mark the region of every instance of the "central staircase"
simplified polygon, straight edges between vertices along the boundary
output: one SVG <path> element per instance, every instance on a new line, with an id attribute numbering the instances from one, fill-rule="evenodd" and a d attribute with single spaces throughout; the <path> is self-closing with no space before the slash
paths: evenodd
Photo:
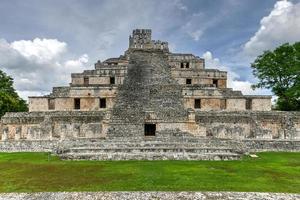
<path id="1" fill-rule="evenodd" d="M 83 160 L 235 160 L 241 158 L 244 148 L 238 141 L 211 139 L 204 137 L 197 136 L 198 126 L 193 118 L 189 118 L 189 111 L 185 108 L 183 103 L 182 88 L 172 77 L 167 55 L 163 51 L 137 50 L 130 54 L 128 71 L 123 84 L 119 86 L 117 98 L 116 102 L 112 110 L 112 114 L 108 123 L 109 127 L 107 130 L 106 139 L 92 141 L 86 140 L 64 145 L 56 151 L 62 159 Z M 149 122 L 153 124 L 164 124 L 166 128 L 162 128 L 155 130 L 153 136 L 146 136 L 145 131 L 145 124 Z M 177 123 L 182 123 L 181 129 L 172 126 Z M 191 131 L 196 132 L 193 135 Z"/>

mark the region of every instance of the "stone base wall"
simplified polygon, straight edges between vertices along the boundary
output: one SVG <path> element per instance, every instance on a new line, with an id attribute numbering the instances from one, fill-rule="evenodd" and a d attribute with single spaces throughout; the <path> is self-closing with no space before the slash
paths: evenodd
<path id="1" fill-rule="evenodd" d="M 35 140 L 31 141 L 27 140 L 22 140 L 18 141 L 0 141 L 0 152 L 51 152 L 59 146 L 59 142 L 57 141 L 43 140 L 39 141 Z"/>
<path id="2" fill-rule="evenodd" d="M 240 139 L 280 139 L 295 140 L 300 139 L 300 112 L 291 112 L 269 111 L 249 111 L 245 112 L 237 111 L 233 112 L 221 111 L 209 112 L 196 112 L 196 121 L 198 124 L 206 134 L 207 137 L 217 138 Z"/>
<path id="3" fill-rule="evenodd" d="M 299 152 L 300 150 L 300 140 L 264 140 L 254 139 L 256 140 L 250 139 L 246 139 L 242 140 L 243 143 L 247 148 L 250 152 L 255 152 L 272 151 L 276 151 L 295 152 Z"/>
<path id="4" fill-rule="evenodd" d="M 123 141 L 124 143 L 120 144 L 120 141 L 109 141 L 105 139 L 79 139 L 75 140 L 65 140 L 61 141 L 57 140 L 34 140 L 4 141 L 0 141 L 0 152 L 53 152 L 57 150 L 61 150 L 68 149 L 75 146 L 85 146 L 96 147 L 100 146 L 107 147 L 114 147 L 118 146 L 121 148 L 130 147 L 134 145 L 134 141 L 127 140 Z M 243 151 L 252 152 L 275 151 L 296 152 L 300 152 L 300 140 L 267 140 L 247 139 L 238 141 L 239 145 L 244 147 L 246 149 Z M 192 142 L 188 140 L 183 140 L 182 143 L 191 143 L 191 147 L 193 144 L 194 146 L 197 139 L 200 146 L 211 147 L 223 147 L 230 144 L 235 145 L 235 140 L 228 140 L 224 139 L 216 140 L 212 140 L 200 138 L 194 138 Z M 161 145 L 167 144 L 170 145 L 170 142 L 166 139 L 167 140 L 161 141 Z M 149 145 L 151 142 L 148 141 Z"/>
<path id="5" fill-rule="evenodd" d="M 1 118 L 0 135 L 0 140 L 59 140 L 81 138 L 100 138 L 104 137 L 103 132 L 105 117 L 106 113 L 101 111 L 90 112 L 76 111 L 66 112 L 57 111 L 53 112 L 39 112 L 17 113 L 8 113 Z"/>
<path id="6" fill-rule="evenodd" d="M 175 121 L 171 123 L 169 119 L 164 120 L 162 119 L 152 121 L 157 124 L 157 136 L 163 136 L 165 130 L 177 132 L 185 132 L 187 136 L 203 137 L 212 138 L 242 140 L 246 139 L 255 140 L 267 140 L 271 141 L 284 140 L 300 140 L 300 112 L 258 112 L 253 111 L 245 112 L 212 111 L 206 112 L 196 112 L 193 119 L 186 121 L 177 122 Z M 109 112 L 100 111 L 88 112 L 81 111 L 63 112 L 56 112 L 40 112 L 18 113 L 8 113 L 2 117 L 0 127 L 0 138 L 2 141 L 35 140 L 48 140 L 52 141 L 61 140 L 99 138 L 103 138 L 107 137 L 107 131 L 111 128 L 110 121 L 110 116 Z M 129 135 L 121 129 L 114 134 L 120 135 L 125 140 Z M 143 139 L 143 132 L 134 134 L 130 137 L 141 136 Z M 128 132 L 135 133 L 135 130 L 125 130 Z M 123 127 L 121 121 L 119 127 Z M 139 132 L 143 131 L 142 127 Z M 113 122 L 118 124 L 118 121 Z"/>

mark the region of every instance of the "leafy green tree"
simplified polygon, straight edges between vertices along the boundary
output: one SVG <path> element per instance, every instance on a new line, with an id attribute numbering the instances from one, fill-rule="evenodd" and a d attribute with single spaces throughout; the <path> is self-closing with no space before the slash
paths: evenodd
<path id="1" fill-rule="evenodd" d="M 19 97 L 17 93 L 13 87 L 13 79 L 5 73 L 4 72 L 0 70 L 0 117 L 4 115 L 7 112 L 14 112 L 27 111 L 28 109 L 27 105 L 25 101 Z"/>
<path id="2" fill-rule="evenodd" d="M 254 62 L 251 66 L 252 67 L 254 76 L 258 78 L 259 82 L 251 87 L 255 88 L 266 88 L 271 89 L 274 94 L 278 96 L 278 99 L 276 103 L 276 109 L 283 110 L 300 110 L 300 41 L 291 45 L 287 43 L 280 46 L 273 51 L 265 51 L 262 55 L 258 56 Z"/>

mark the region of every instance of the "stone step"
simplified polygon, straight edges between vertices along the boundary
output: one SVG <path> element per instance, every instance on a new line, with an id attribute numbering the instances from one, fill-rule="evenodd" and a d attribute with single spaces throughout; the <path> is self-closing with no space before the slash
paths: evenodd
<path id="1" fill-rule="evenodd" d="M 230 145 L 224 144 L 220 145 L 210 144 L 197 144 L 199 143 L 192 144 L 188 143 L 183 145 L 182 143 L 165 144 L 155 143 L 140 144 L 136 143 L 125 143 L 121 144 L 117 143 L 100 143 L 98 144 L 76 144 L 70 145 L 65 148 L 97 148 L 123 148 L 121 149 L 128 148 L 193 148 L 212 149 L 242 149 L 235 145 Z"/>
<path id="2" fill-rule="evenodd" d="M 217 146 L 224 145 L 228 145 L 239 144 L 238 142 L 230 140 L 216 140 L 212 139 L 210 140 L 206 139 L 202 139 L 196 138 L 198 139 L 192 138 L 179 139 L 173 140 L 169 138 L 167 139 L 152 138 L 154 139 L 149 138 L 146 140 L 131 139 L 113 140 L 104 140 L 106 139 L 98 140 L 84 140 L 86 139 L 81 140 L 71 141 L 67 143 L 72 143 L 80 146 L 95 145 L 115 145 L 113 144 L 119 145 L 123 144 L 130 145 L 136 145 L 134 144 L 143 145 L 149 145 L 147 144 L 154 145 L 170 145 L 175 144 L 173 145 L 183 144 L 198 145 L 202 145 L 209 144 L 207 145 L 213 144 Z"/>
<path id="3" fill-rule="evenodd" d="M 118 152 L 125 153 L 147 153 L 151 152 L 162 153 L 210 153 L 230 153 L 235 152 L 235 150 L 231 148 L 208 148 L 186 147 L 179 146 L 175 147 L 99 147 L 95 148 L 89 147 L 83 147 L 71 148 L 67 150 L 67 152 L 74 153 L 114 153 Z"/>
<path id="4" fill-rule="evenodd" d="M 65 153 L 60 155 L 61 160 L 62 159 L 69 160 L 237 160 L 241 158 L 243 154 L 231 153 L 200 153 L 202 154 L 194 153 L 187 153 L 183 152 L 179 153 L 180 152 L 174 153 L 139 153 L 123 153 L 119 152 L 117 153 Z"/>
<path id="5" fill-rule="evenodd" d="M 94 151 L 104 149 L 155 149 L 187 149 L 185 150 L 192 149 L 198 149 L 215 151 L 216 150 L 224 150 L 241 149 L 239 148 L 234 146 L 226 145 L 219 145 L 219 146 L 203 144 L 204 145 L 194 144 L 187 144 L 183 145 L 179 144 L 147 144 L 143 145 L 135 144 L 98 144 L 96 145 L 72 145 L 65 148 L 63 149 L 85 150 L 89 149 Z"/>

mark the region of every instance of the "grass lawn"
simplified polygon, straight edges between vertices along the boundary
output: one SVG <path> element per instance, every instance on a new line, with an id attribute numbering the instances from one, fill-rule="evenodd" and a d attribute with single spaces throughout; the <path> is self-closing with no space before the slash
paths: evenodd
<path id="1" fill-rule="evenodd" d="M 0 153 L 0 192 L 27 192 L 50 191 L 138 191 L 142 190 L 147 191 L 248 191 L 271 192 L 283 192 L 300 193 L 300 153 L 278 153 L 268 152 L 258 154 L 259 158 L 254 158 L 244 157 L 244 159 L 239 161 L 62 161 L 57 158 L 51 156 L 49 161 L 46 153 Z"/>

